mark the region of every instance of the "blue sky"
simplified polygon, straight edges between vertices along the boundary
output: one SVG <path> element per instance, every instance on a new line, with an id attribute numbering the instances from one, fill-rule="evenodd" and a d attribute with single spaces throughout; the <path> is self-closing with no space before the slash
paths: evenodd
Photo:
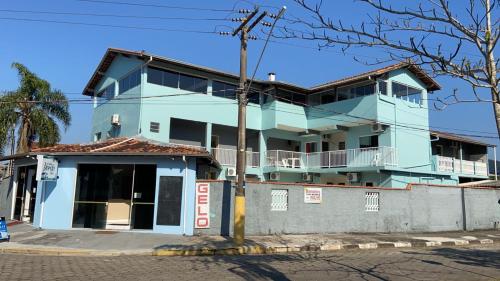
<path id="1" fill-rule="evenodd" d="M 37 1 L 33 0 L 3 1 L 0 11 L 0 90 L 14 90 L 18 84 L 16 73 L 9 67 L 13 61 L 21 62 L 57 88 L 67 93 L 69 98 L 79 98 L 82 90 L 108 47 L 116 47 L 135 50 L 143 50 L 160 55 L 236 73 L 239 69 L 239 43 L 237 39 L 213 34 L 205 34 L 146 30 L 23 21 L 14 19 L 44 20 L 171 29 L 204 30 L 208 31 L 229 29 L 220 25 L 234 26 L 238 24 L 225 21 L 139 19 L 66 15 L 59 15 L 5 11 L 10 10 L 87 13 L 160 17 L 187 17 L 199 19 L 232 17 L 226 12 L 199 11 L 120 5 L 70 0 Z M 306 86 L 310 86 L 365 71 L 373 68 L 354 61 L 352 55 L 345 55 L 338 49 L 333 49 L 318 51 L 311 42 L 291 42 L 294 46 L 273 43 L 269 45 L 257 75 L 258 78 L 265 78 L 268 72 L 275 72 L 278 79 Z M 465 103 L 451 106 L 442 111 L 431 111 L 431 126 L 443 130 L 468 134 L 491 135 L 496 132 L 491 103 Z M 63 142 L 69 143 L 88 142 L 90 137 L 92 105 L 72 104 L 70 109 L 73 117 L 72 126 L 63 135 Z M 362 20 L 371 9 L 351 0 L 339 0 L 325 10 L 329 16 L 353 22 Z M 207 1 L 195 0 L 189 1 L 145 0 L 141 3 L 223 9 L 252 7 L 247 1 Z M 464 82 L 448 78 L 439 80 L 444 89 L 435 95 L 446 96 L 456 88 L 463 97 L 470 97 L 470 88 Z M 308 16 L 291 1 L 260 1 L 263 5 L 288 6 L 287 15 Z M 249 71 L 253 70 L 263 43 L 259 41 L 251 41 L 249 47 Z M 352 50 L 352 53 L 371 59 L 381 55 L 375 49 Z M 498 144 L 494 139 L 483 139 L 493 143 Z M 263 7 L 277 12 L 273 7 Z"/>

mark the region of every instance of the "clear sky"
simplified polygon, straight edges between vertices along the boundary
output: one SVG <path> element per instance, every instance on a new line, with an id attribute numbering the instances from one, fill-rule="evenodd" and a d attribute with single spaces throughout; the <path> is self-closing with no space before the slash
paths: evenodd
<path id="1" fill-rule="evenodd" d="M 32 0 L 3 1 L 0 10 L 0 90 L 13 90 L 18 84 L 16 73 L 10 66 L 12 62 L 21 62 L 57 88 L 67 93 L 69 98 L 80 98 L 82 91 L 107 48 L 112 47 L 136 50 L 142 50 L 159 55 L 235 73 L 239 71 L 239 41 L 235 38 L 220 35 L 167 31 L 174 29 L 206 31 L 229 31 L 228 25 L 234 27 L 238 24 L 225 20 L 212 20 L 236 17 L 226 11 L 186 10 L 161 7 L 151 7 L 68 0 L 37 1 Z M 352 55 L 345 55 L 338 49 L 318 51 L 311 42 L 288 42 L 295 46 L 273 43 L 269 45 L 257 75 L 264 80 L 268 72 L 276 72 L 277 79 L 300 85 L 310 86 L 375 68 L 354 61 Z M 452 105 L 442 111 L 431 111 L 431 126 L 437 129 L 466 134 L 493 136 L 496 131 L 491 104 L 484 103 Z M 63 135 L 63 143 L 89 142 L 92 108 L 89 104 L 71 104 L 70 108 L 73 118 L 72 126 Z M 190 7 L 224 10 L 252 7 L 249 1 L 221 0 L 204 1 L 200 0 L 181 1 L 165 0 L 145 0 L 141 1 L 121 0 L 121 2 Z M 353 22 L 366 18 L 366 13 L 372 11 L 365 6 L 351 0 L 329 1 L 326 11 L 329 16 Z M 456 79 L 437 79 L 444 88 L 434 95 L 445 96 L 457 88 L 463 97 L 470 97 L 470 87 Z M 292 1 L 286 0 L 271 1 L 252 1 L 276 7 L 283 5 L 288 6 L 287 15 L 306 16 Z M 249 47 L 249 71 L 253 70 L 259 53 L 263 45 L 262 41 L 251 41 Z M 352 50 L 353 54 L 374 58 L 381 54 L 370 49 Z M 145 17 L 194 18 L 187 20 L 117 17 L 111 15 L 123 15 Z M 117 28 L 97 25 L 107 25 L 154 28 L 162 30 L 124 28 Z M 108 16 L 75 15 L 74 13 L 97 14 Z M 498 145 L 494 138 L 481 139 Z M 62 23 L 33 21 L 34 20 L 66 22 Z M 276 8 L 262 7 L 275 12 Z M 73 14 L 52 14 L 56 12 Z"/>

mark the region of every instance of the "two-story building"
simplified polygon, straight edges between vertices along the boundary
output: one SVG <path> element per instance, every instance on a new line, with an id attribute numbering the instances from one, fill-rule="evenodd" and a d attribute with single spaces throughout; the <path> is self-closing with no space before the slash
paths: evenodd
<path id="1" fill-rule="evenodd" d="M 404 187 L 408 183 L 456 184 L 460 182 L 487 178 L 487 144 L 440 132 L 430 132 L 429 125 L 428 95 L 442 87 L 418 66 L 399 63 L 382 68 L 309 88 L 275 80 L 275 74 L 270 74 L 268 80 L 254 80 L 250 91 L 247 113 L 247 158 L 246 179 L 260 181 L 305 182 L 394 187 Z M 199 178 L 235 179 L 237 135 L 237 106 L 236 94 L 239 76 L 221 71 L 154 55 L 141 51 L 132 51 L 112 48 L 107 51 L 82 93 L 94 98 L 94 112 L 92 118 L 92 141 L 127 136 L 139 136 L 156 141 L 204 147 L 223 167 L 220 171 L 201 164 L 197 168 Z"/>

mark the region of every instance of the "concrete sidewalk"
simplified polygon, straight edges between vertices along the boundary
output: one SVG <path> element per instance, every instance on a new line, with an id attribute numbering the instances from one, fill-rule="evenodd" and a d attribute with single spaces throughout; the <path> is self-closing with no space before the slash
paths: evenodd
<path id="1" fill-rule="evenodd" d="M 84 230 L 57 231 L 33 229 L 29 224 L 17 224 L 9 227 L 11 242 L 0 243 L 0 253 L 9 253 L 37 254 L 52 255 L 97 255 L 101 256 L 118 255 L 206 255 L 229 254 L 254 254 L 281 253 L 305 251 L 327 251 L 347 249 L 369 249 L 380 248 L 450 246 L 478 244 L 500 243 L 500 230 L 465 232 L 411 233 L 327 234 L 293 235 L 253 236 L 247 237 L 244 247 L 234 247 L 231 239 L 219 236 L 184 236 L 157 234 L 142 232 L 127 232 Z"/>

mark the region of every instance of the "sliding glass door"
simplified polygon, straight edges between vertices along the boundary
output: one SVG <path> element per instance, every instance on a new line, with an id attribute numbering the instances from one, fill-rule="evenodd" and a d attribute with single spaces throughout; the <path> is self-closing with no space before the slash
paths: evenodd
<path id="1" fill-rule="evenodd" d="M 129 229 L 134 228 L 151 229 L 153 222 L 154 197 L 156 182 L 156 165 L 106 164 L 80 164 L 78 170 L 78 176 L 75 194 L 75 200 L 73 218 L 73 227 L 80 228 L 113 229 Z"/>

